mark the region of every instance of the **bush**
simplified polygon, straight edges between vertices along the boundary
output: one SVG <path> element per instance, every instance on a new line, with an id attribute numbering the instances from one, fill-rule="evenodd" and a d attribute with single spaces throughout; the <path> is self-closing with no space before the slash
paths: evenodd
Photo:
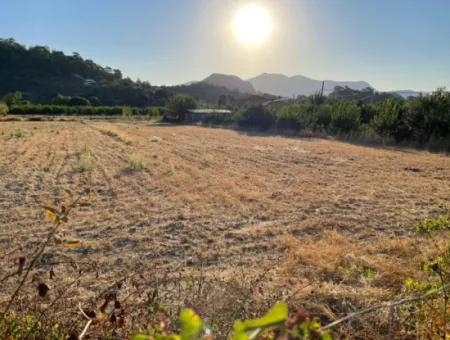
<path id="1" fill-rule="evenodd" d="M 8 107 L 6 103 L 4 103 L 0 102 L 0 115 L 6 115 L 8 112 Z"/>
<path id="2" fill-rule="evenodd" d="M 257 106 L 253 106 L 246 109 L 240 112 L 238 119 L 238 123 L 241 127 L 252 128 L 256 128 L 264 130 L 268 129 L 275 126 L 276 118 L 274 114 L 262 105 Z"/>
<path id="3" fill-rule="evenodd" d="M 420 143 L 424 143 L 428 141 L 432 138 L 438 139 L 448 137 L 450 134 L 450 93 L 446 92 L 442 89 L 438 89 L 438 90 L 429 95 L 412 99 L 408 103 L 404 120 L 405 124 L 410 132 L 409 138 L 416 140 Z"/>
<path id="4" fill-rule="evenodd" d="M 356 103 L 352 102 L 338 102 L 333 104 L 331 108 L 331 127 L 334 132 L 341 132 L 348 133 L 352 131 L 357 131 L 360 126 L 360 109 Z"/>
<path id="5" fill-rule="evenodd" d="M 71 97 L 69 101 L 68 105 L 75 106 L 90 106 L 91 104 L 88 99 L 78 96 L 74 96 L 76 97 Z"/>
<path id="6" fill-rule="evenodd" d="M 9 106 L 11 106 L 15 104 L 20 104 L 22 101 L 22 93 L 19 91 L 15 91 L 17 92 L 12 92 L 7 94 L 3 97 L 3 101 Z"/>
<path id="7" fill-rule="evenodd" d="M 121 115 L 123 111 L 123 108 L 118 106 L 71 106 L 65 105 L 43 104 L 22 104 L 20 105 L 14 105 L 10 108 L 9 113 L 13 114 L 26 115 L 30 114 L 49 115 Z"/>
<path id="8" fill-rule="evenodd" d="M 402 115 L 403 104 L 389 100 L 385 102 L 380 104 L 375 107 L 375 114 L 370 123 L 370 124 L 376 131 L 382 135 L 387 136 L 395 136 L 400 123 L 399 119 Z"/>
<path id="9" fill-rule="evenodd" d="M 325 104 L 320 106 L 314 111 L 313 124 L 313 130 L 318 130 L 322 131 L 328 129 L 331 123 L 332 119 L 332 106 L 329 104 Z"/>
<path id="10" fill-rule="evenodd" d="M 166 107 L 168 112 L 172 115 L 175 120 L 179 121 L 183 121 L 185 118 L 186 111 L 190 109 L 195 109 L 198 105 L 197 101 L 194 97 L 185 95 L 177 95 L 172 97 L 168 103 Z"/>
<path id="11" fill-rule="evenodd" d="M 276 125 L 278 129 L 290 129 L 298 131 L 302 128 L 299 118 L 300 106 L 295 104 L 291 105 L 284 106 L 278 110 L 277 114 L 277 118 Z"/>

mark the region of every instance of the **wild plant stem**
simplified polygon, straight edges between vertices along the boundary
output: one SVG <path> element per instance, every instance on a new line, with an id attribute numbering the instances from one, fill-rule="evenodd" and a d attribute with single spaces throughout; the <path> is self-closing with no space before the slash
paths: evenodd
<path id="1" fill-rule="evenodd" d="M 25 272 L 21 281 L 14 292 L 9 301 L 8 304 L 2 314 L 1 317 L 0 321 L 3 322 L 13 303 L 15 299 L 19 293 L 25 283 L 27 279 L 29 274 L 33 268 L 35 264 L 42 254 L 43 253 L 55 234 L 57 229 L 57 224 L 50 232 L 48 236 L 46 241 L 43 243 L 41 247 L 31 261 Z"/>

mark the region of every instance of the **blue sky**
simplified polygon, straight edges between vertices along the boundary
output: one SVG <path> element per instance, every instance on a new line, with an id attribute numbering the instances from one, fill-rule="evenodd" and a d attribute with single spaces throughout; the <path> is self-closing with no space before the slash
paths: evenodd
<path id="1" fill-rule="evenodd" d="M 125 75 L 149 81 L 153 84 L 172 84 L 201 79 L 214 72 L 234 74 L 246 79 L 264 72 L 292 75 L 300 74 L 319 79 L 352 80 L 365 80 L 380 90 L 403 89 L 432 90 L 440 85 L 450 87 L 450 0 L 257 0 L 253 1 L 237 0 L 8 0 L 0 0 L 0 38 L 12 37 L 26 45 L 45 45 L 69 54 L 75 51 L 99 64 L 121 69 Z M 271 14 L 274 29 L 269 39 L 259 46 L 250 48 L 239 43 L 229 27 L 239 9 L 251 2 L 260 4 Z"/>

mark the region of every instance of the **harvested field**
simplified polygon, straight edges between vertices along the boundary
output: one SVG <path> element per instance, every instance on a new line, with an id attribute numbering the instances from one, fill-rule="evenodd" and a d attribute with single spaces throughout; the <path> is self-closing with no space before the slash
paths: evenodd
<path id="1" fill-rule="evenodd" d="M 420 262 L 439 247 L 443 238 L 436 244 L 415 234 L 414 227 L 418 221 L 437 212 L 439 204 L 450 205 L 450 157 L 443 155 L 404 149 L 371 148 L 323 139 L 289 138 L 191 126 L 159 126 L 144 122 L 73 121 L 69 122 L 12 122 L 0 122 L 0 278 L 16 270 L 19 256 L 30 259 L 51 225 L 44 217 L 43 205 L 55 207 L 69 203 L 85 189 L 91 189 L 58 232 L 58 241 L 46 249 L 21 299 L 18 309 L 31 305 L 36 309 L 75 306 L 67 313 L 79 319 L 78 330 L 83 321 L 76 308 L 79 302 L 96 308 L 105 289 L 127 277 L 121 299 L 132 306 L 142 300 L 141 293 L 132 294 L 132 278 L 139 274 L 142 291 L 169 283 L 178 289 L 178 305 L 193 305 L 202 314 L 224 319 L 258 312 L 278 298 L 289 297 L 292 304 L 306 306 L 329 320 L 377 301 L 383 301 L 401 293 L 402 283 L 407 277 L 419 275 Z M 225 300 L 237 293 L 236 282 L 243 284 L 242 296 L 254 302 L 245 312 Z M 32 286 L 44 280 L 50 288 L 46 301 L 37 301 Z M 6 279 L 0 298 L 4 304 L 17 285 L 17 278 Z M 199 275 L 211 284 L 198 289 L 179 282 Z M 175 307 L 174 288 L 167 288 L 166 305 Z M 126 320 L 126 325 L 140 325 L 138 315 Z M 216 291 L 218 281 L 231 286 Z M 263 291 L 253 291 L 256 286 L 264 287 Z"/>

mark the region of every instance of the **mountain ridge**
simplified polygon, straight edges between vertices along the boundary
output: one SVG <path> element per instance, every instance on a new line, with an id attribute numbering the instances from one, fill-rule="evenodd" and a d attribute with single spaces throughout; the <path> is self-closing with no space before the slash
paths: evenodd
<path id="1" fill-rule="evenodd" d="M 252 84 L 248 81 L 246 81 L 235 75 L 216 73 L 212 73 L 211 75 L 202 80 L 202 82 L 207 83 L 212 85 L 225 87 L 230 90 L 237 90 L 242 93 L 254 94 L 256 93 L 255 89 Z"/>
<path id="2" fill-rule="evenodd" d="M 279 96 L 288 97 L 302 95 L 311 95 L 320 91 L 322 86 L 322 81 L 301 75 L 288 76 L 278 73 L 263 73 L 258 76 L 247 79 L 257 91 L 268 93 Z M 374 88 L 368 82 L 362 81 L 347 81 L 325 80 L 324 87 L 324 94 L 328 94 L 332 92 L 335 86 L 349 87 L 356 90 L 361 90 L 367 87 Z"/>

